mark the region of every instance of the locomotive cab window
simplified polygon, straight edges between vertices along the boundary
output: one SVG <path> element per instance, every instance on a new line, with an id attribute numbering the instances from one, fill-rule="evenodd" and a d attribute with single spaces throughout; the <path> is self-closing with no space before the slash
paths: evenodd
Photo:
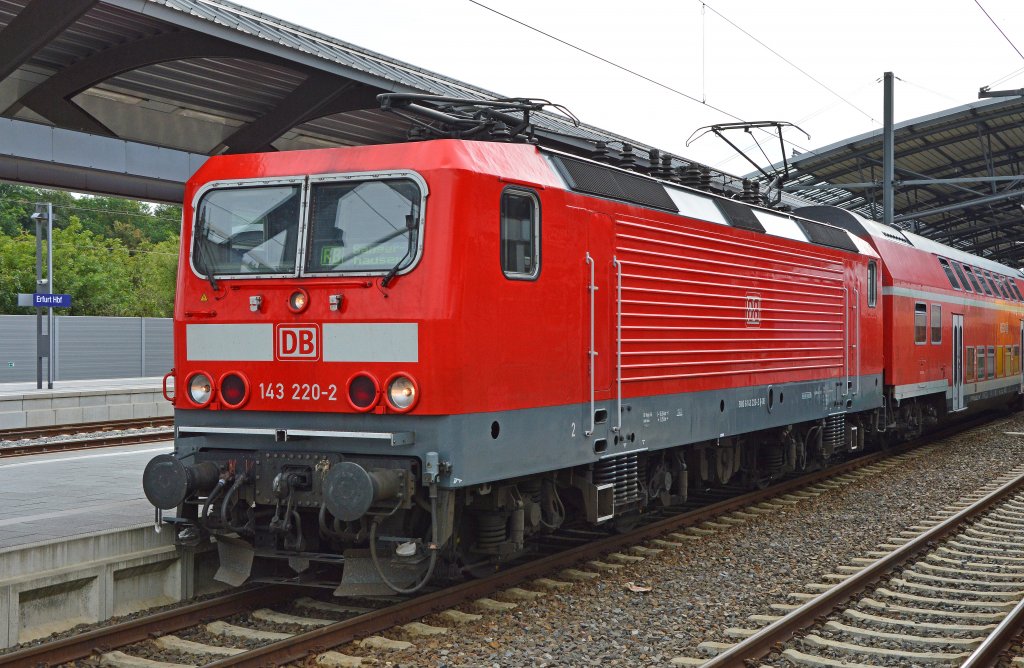
<path id="1" fill-rule="evenodd" d="M 923 303 L 915 303 L 914 328 L 915 344 L 927 344 L 928 316 L 928 311 L 927 304 Z"/>
<path id="2" fill-rule="evenodd" d="M 500 259 L 502 271 L 507 278 L 518 280 L 533 280 L 538 276 L 540 267 L 540 208 L 538 200 L 532 192 L 516 188 L 509 188 L 502 193 L 500 211 Z"/>
<path id="3" fill-rule="evenodd" d="M 416 182 L 406 178 L 387 179 L 312 182 L 310 190 L 309 225 L 306 271 L 310 273 L 342 273 L 361 274 L 375 272 L 397 273 L 414 265 L 419 256 L 421 191 Z"/>
<path id="4" fill-rule="evenodd" d="M 868 306 L 872 308 L 876 306 L 877 300 L 877 265 L 875 261 L 869 261 L 867 271 L 867 292 Z"/>
<path id="5" fill-rule="evenodd" d="M 942 335 L 942 329 L 941 325 L 942 321 L 941 312 L 941 305 L 937 304 L 931 304 L 931 343 L 936 344 L 941 343 Z"/>
<path id="6" fill-rule="evenodd" d="M 287 274 L 294 273 L 300 219 L 301 183 L 265 186 L 233 187 L 213 189 L 202 195 L 196 207 L 194 241 L 192 251 L 192 264 L 198 273 L 205 276 Z"/>

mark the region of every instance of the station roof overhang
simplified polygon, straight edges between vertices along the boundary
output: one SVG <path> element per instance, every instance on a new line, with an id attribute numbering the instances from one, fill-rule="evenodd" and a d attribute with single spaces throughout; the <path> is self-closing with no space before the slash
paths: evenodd
<path id="1" fill-rule="evenodd" d="M 184 181 L 210 155 L 388 143 L 407 140 L 409 121 L 380 109 L 375 96 L 387 92 L 428 94 L 479 99 L 500 97 L 490 91 L 446 77 L 222 0 L 0 0 L 0 179 L 159 201 L 180 201 Z M 627 142 L 641 150 L 649 147 L 587 125 L 576 127 L 560 114 L 534 114 L 537 135 L 546 146 L 589 155 L 596 141 Z"/>
<path id="2" fill-rule="evenodd" d="M 1019 94 L 982 100 L 894 125 L 895 181 L 894 224 L 904 229 L 987 258 L 1017 267 L 1024 264 L 1024 99 Z M 881 129 L 790 158 L 790 175 L 783 190 L 801 201 L 842 207 L 879 222 L 882 218 L 883 137 Z"/>

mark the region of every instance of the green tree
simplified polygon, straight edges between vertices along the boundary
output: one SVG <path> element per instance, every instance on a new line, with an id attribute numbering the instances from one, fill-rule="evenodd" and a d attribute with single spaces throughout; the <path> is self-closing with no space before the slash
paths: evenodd
<path id="1" fill-rule="evenodd" d="M 172 317 L 176 282 L 178 258 L 178 239 L 176 235 L 157 244 L 149 244 L 133 256 L 134 264 L 133 282 L 136 292 L 135 302 L 136 308 L 136 315 L 146 317 Z"/>
<path id="2" fill-rule="evenodd" d="M 33 313 L 34 309 L 17 307 L 17 293 L 35 293 L 35 239 L 21 232 L 18 236 L 0 235 L 0 296 L 0 313 L 8 314 Z"/>

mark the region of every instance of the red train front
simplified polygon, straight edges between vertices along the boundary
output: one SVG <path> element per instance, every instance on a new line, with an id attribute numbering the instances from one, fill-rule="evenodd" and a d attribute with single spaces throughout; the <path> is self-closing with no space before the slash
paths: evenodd
<path id="1" fill-rule="evenodd" d="M 869 239 L 828 224 L 759 208 L 628 171 L 523 144 L 439 140 L 398 145 L 211 158 L 188 184 L 175 318 L 176 453 L 155 458 L 145 472 L 145 493 L 158 508 L 177 509 L 183 543 L 216 536 L 224 581 L 289 577 L 308 583 L 339 582 L 339 593 L 414 590 L 435 576 L 489 568 L 527 552 L 533 536 L 573 523 L 628 523 L 647 507 L 685 500 L 689 485 L 761 482 L 864 446 L 886 429 L 881 262 Z"/>

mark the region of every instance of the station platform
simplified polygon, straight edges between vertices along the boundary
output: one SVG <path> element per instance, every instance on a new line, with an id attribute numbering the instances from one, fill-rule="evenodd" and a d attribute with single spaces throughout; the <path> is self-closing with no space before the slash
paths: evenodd
<path id="1" fill-rule="evenodd" d="M 163 397 L 161 387 L 162 377 L 107 379 L 54 382 L 54 389 L 37 389 L 34 382 L 0 384 L 0 429 L 18 429 L 173 416 L 173 407 Z"/>
<path id="2" fill-rule="evenodd" d="M 153 524 L 154 510 L 144 496 L 141 483 L 143 470 L 152 457 L 172 450 L 172 442 L 123 446 L 94 450 L 63 452 L 13 457 L 0 460 L 0 552 L 15 546 L 57 539 L 106 530 Z"/>
<path id="3" fill-rule="evenodd" d="M 195 553 L 176 548 L 173 528 L 165 525 L 159 534 L 153 529 L 154 510 L 145 498 L 141 484 L 142 472 L 152 456 L 172 450 L 171 440 L 164 443 L 113 447 L 97 450 L 13 457 L 0 461 L 0 648 L 29 641 L 84 623 L 95 622 L 146 608 L 184 600 L 211 587 L 215 552 Z"/>

